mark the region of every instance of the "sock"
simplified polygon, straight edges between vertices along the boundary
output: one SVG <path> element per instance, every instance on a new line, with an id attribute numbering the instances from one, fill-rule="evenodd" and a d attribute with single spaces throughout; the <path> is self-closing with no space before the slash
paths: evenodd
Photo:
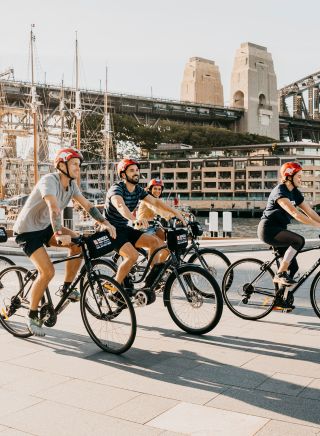
<path id="1" fill-rule="evenodd" d="M 62 290 L 62 292 L 66 292 L 71 284 L 73 282 L 64 282 Z"/>
<path id="2" fill-rule="evenodd" d="M 38 318 L 38 310 L 31 310 L 30 308 L 28 316 L 30 317 L 28 318 L 34 318 L 32 319 L 37 318 Z"/>

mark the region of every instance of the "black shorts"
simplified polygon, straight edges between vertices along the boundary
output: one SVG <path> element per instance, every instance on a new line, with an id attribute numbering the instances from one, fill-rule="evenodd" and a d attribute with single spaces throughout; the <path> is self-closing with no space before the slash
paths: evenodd
<path id="1" fill-rule="evenodd" d="M 117 236 L 115 240 L 113 240 L 114 244 L 114 250 L 119 251 L 124 244 L 128 242 L 129 242 L 134 246 L 140 237 L 144 234 L 145 234 L 143 231 L 135 229 L 129 226 L 126 227 L 116 228 L 117 234 Z"/>
<path id="2" fill-rule="evenodd" d="M 45 244 L 47 247 L 50 240 L 54 233 L 51 225 L 43 230 L 23 233 L 17 235 L 15 240 L 17 244 L 21 247 L 27 256 L 29 257 L 39 248 L 43 247 Z"/>

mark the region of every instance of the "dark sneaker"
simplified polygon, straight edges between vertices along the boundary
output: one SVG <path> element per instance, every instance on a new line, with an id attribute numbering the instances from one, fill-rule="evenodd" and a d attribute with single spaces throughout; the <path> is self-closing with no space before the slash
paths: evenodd
<path id="1" fill-rule="evenodd" d="M 28 316 L 26 317 L 27 325 L 29 330 L 34 336 L 43 337 L 45 336 L 45 332 L 42 327 L 42 322 L 40 319 L 36 318 L 31 318 Z"/>
<path id="2" fill-rule="evenodd" d="M 297 283 L 295 280 L 290 277 L 286 271 L 282 272 L 276 273 L 273 279 L 273 282 L 276 283 L 286 286 L 291 286 Z"/>
<path id="3" fill-rule="evenodd" d="M 278 293 L 276 296 L 274 303 L 273 309 L 271 310 L 276 311 L 283 311 L 290 312 L 295 309 L 295 306 L 293 305 L 294 301 L 294 298 L 292 294 L 290 293 L 289 292 L 286 300 L 283 299 L 283 295 Z"/>
<path id="4" fill-rule="evenodd" d="M 153 303 L 154 301 L 155 303 L 156 298 L 156 294 L 154 290 L 146 290 L 145 288 L 144 292 L 146 293 L 147 297 L 147 305 L 149 305 Z"/>
<path id="5" fill-rule="evenodd" d="M 76 289 L 74 289 L 68 297 L 68 301 L 69 300 L 72 302 L 76 302 L 80 301 L 81 296 L 80 292 Z M 61 298 L 67 291 L 64 286 L 65 285 L 61 285 L 59 289 L 58 288 L 57 296 L 58 294 Z"/>

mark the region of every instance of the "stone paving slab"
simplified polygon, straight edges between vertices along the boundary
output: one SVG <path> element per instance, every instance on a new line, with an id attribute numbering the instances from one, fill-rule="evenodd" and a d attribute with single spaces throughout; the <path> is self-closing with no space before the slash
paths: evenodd
<path id="1" fill-rule="evenodd" d="M 241 436 L 253 435 L 267 423 L 266 419 L 234 412 L 228 412 L 203 406 L 185 403 L 181 403 L 148 423 L 148 424 L 154 427 L 176 431 L 180 431 L 200 435 L 228 435 L 235 434 Z"/>
<path id="2" fill-rule="evenodd" d="M 301 398 L 272 392 L 265 392 L 257 390 L 234 388 L 230 388 L 206 404 L 208 406 L 225 410 L 242 412 L 240 413 L 263 417 L 269 419 L 273 419 L 316 427 L 320 429 L 320 405 L 319 401 L 308 399 L 301 401 Z"/>
<path id="3" fill-rule="evenodd" d="M 118 436 L 126 434 L 135 435 L 156 436 L 161 434 L 161 430 L 126 421 L 100 414 L 48 401 L 43 401 L 32 408 L 30 407 L 12 414 L 1 417 L 2 423 L 22 431 L 26 431 L 34 435 L 49 436 L 66 436 L 75 435 L 79 436 L 98 435 Z"/>
<path id="4" fill-rule="evenodd" d="M 255 436 L 273 436 L 277 435 L 286 436 L 309 436 L 319 434 L 319 430 L 315 428 L 285 422 L 272 420 L 267 423 L 262 429 L 257 432 Z"/>

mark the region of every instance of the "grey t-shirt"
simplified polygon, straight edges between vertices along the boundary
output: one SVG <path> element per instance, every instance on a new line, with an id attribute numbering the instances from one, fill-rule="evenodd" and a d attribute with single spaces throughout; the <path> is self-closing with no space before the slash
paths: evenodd
<path id="1" fill-rule="evenodd" d="M 63 210 L 74 196 L 81 195 L 81 192 L 75 180 L 72 180 L 70 185 L 67 190 L 63 187 L 60 181 L 59 173 L 51 173 L 42 177 L 33 190 L 24 206 L 18 216 L 13 228 L 14 233 L 19 234 L 23 233 L 43 230 L 50 225 L 49 209 L 44 199 L 45 195 L 52 195 L 56 197 L 60 210 Z"/>

